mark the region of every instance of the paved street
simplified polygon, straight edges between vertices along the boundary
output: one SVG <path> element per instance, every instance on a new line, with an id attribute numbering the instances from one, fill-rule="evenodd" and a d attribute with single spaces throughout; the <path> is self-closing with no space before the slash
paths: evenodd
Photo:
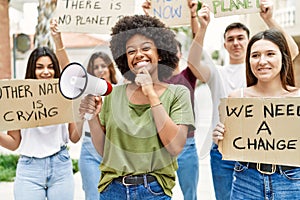
<path id="1" fill-rule="evenodd" d="M 206 140 L 208 135 L 208 130 L 210 122 L 211 116 L 211 109 L 210 94 L 207 85 L 202 85 L 196 89 L 195 97 L 195 101 L 197 117 L 197 129 L 196 140 L 198 151 L 200 166 L 200 172 L 198 188 L 198 200 L 215 200 L 214 196 L 213 191 L 208 151 L 210 146 L 210 141 Z M 13 182 L 0 182 L 0 200 L 13 200 Z M 74 175 L 75 181 L 75 200 L 84 200 L 84 193 L 82 189 L 80 172 Z M 78 159 L 79 156 L 81 143 L 80 142 L 76 144 L 70 144 L 70 154 L 72 158 Z M 176 200 L 184 200 L 178 183 L 173 190 L 174 194 L 173 199 Z M 12 153 L 8 151 L 0 147 L 0 152 Z M 189 175 L 192 176 L 192 174 Z"/>

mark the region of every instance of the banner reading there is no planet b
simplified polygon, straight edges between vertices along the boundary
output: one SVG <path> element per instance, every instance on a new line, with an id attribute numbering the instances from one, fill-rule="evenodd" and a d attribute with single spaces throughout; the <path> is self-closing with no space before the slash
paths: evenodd
<path id="1" fill-rule="evenodd" d="M 119 1 L 111 0 L 58 0 L 56 9 L 54 14 L 54 18 L 58 21 L 59 30 L 62 32 L 71 32 L 88 33 L 109 34 L 111 31 L 111 27 L 114 26 L 117 21 L 124 16 L 133 15 L 135 7 L 134 0 L 117 0 Z"/>

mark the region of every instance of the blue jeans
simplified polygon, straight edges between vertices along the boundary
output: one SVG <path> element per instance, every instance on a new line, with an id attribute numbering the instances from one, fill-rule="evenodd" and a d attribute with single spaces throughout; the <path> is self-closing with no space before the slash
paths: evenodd
<path id="1" fill-rule="evenodd" d="M 47 197 L 47 200 L 74 200 L 74 181 L 72 163 L 67 149 L 63 146 L 62 150 L 55 154 L 44 158 L 36 158 L 24 156 L 20 156 L 17 166 L 16 177 L 14 184 L 14 196 L 15 200 L 45 200 Z"/>
<path id="2" fill-rule="evenodd" d="M 242 165 L 237 161 L 233 173 L 234 179 L 232 187 L 231 200 L 245 200 L 243 199 L 251 200 L 279 200 L 300 199 L 300 168 L 296 168 L 291 170 L 282 171 L 280 167 L 280 173 L 275 172 L 274 174 L 270 175 L 262 174 L 255 169 L 248 168 Z"/>
<path id="3" fill-rule="evenodd" d="M 222 160 L 222 156 L 220 152 L 218 150 L 218 146 L 214 143 L 210 152 L 211 171 L 212 171 L 213 182 L 216 200 L 229 200 L 232 186 L 233 174 L 235 163 L 235 161 Z"/>
<path id="4" fill-rule="evenodd" d="M 121 183 L 117 181 L 114 181 L 108 185 L 100 194 L 100 200 L 171 200 L 171 197 L 167 195 L 164 193 L 162 188 L 157 181 L 154 181 L 150 183 L 141 184 L 139 185 L 129 186 L 125 186 Z"/>
<path id="5" fill-rule="evenodd" d="M 181 189 L 185 200 L 197 200 L 197 188 L 199 176 L 199 162 L 195 141 L 196 140 L 192 137 L 193 138 L 187 138 L 186 144 L 185 144 L 184 148 L 180 154 L 177 159 L 179 168 L 178 167 L 177 174 L 180 186 Z"/>
<path id="6" fill-rule="evenodd" d="M 94 200 L 99 199 L 98 185 L 99 183 L 101 172 L 99 168 L 101 161 L 102 163 L 102 158 L 98 153 L 94 147 L 92 142 L 91 137 L 84 136 L 83 138 L 80 155 L 79 164 L 80 174 L 81 172 L 82 183 L 83 189 L 85 193 L 85 200 Z"/>

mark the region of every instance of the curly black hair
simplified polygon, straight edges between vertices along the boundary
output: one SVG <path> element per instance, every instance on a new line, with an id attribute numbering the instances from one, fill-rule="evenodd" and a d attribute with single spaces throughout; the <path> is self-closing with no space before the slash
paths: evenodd
<path id="1" fill-rule="evenodd" d="M 158 63 L 158 77 L 160 81 L 162 81 L 170 76 L 177 65 L 179 61 L 178 57 L 176 56 L 177 50 L 175 35 L 168 27 L 157 18 L 155 17 L 144 15 L 134 15 L 132 16 L 126 16 L 120 19 L 115 25 L 112 29 L 110 47 L 113 57 L 119 69 L 122 74 L 127 80 L 134 81 L 135 77 L 135 74 L 131 72 L 127 62 L 126 51 L 126 44 L 129 39 L 135 35 L 138 34 L 142 35 L 154 41 L 158 54 L 161 59 Z"/>

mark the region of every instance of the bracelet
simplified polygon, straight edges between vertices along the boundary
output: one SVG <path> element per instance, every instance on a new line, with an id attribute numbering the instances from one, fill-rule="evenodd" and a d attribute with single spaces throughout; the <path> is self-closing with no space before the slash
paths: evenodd
<path id="1" fill-rule="evenodd" d="M 56 51 L 60 51 L 65 49 L 64 45 L 62 48 L 56 49 Z"/>
<path id="2" fill-rule="evenodd" d="M 149 107 L 152 108 L 156 107 L 160 105 L 162 105 L 161 101 L 160 103 L 156 104 L 152 106 Z"/>
<path id="3" fill-rule="evenodd" d="M 196 15 L 192 15 L 191 18 L 196 18 L 198 16 Z"/>

